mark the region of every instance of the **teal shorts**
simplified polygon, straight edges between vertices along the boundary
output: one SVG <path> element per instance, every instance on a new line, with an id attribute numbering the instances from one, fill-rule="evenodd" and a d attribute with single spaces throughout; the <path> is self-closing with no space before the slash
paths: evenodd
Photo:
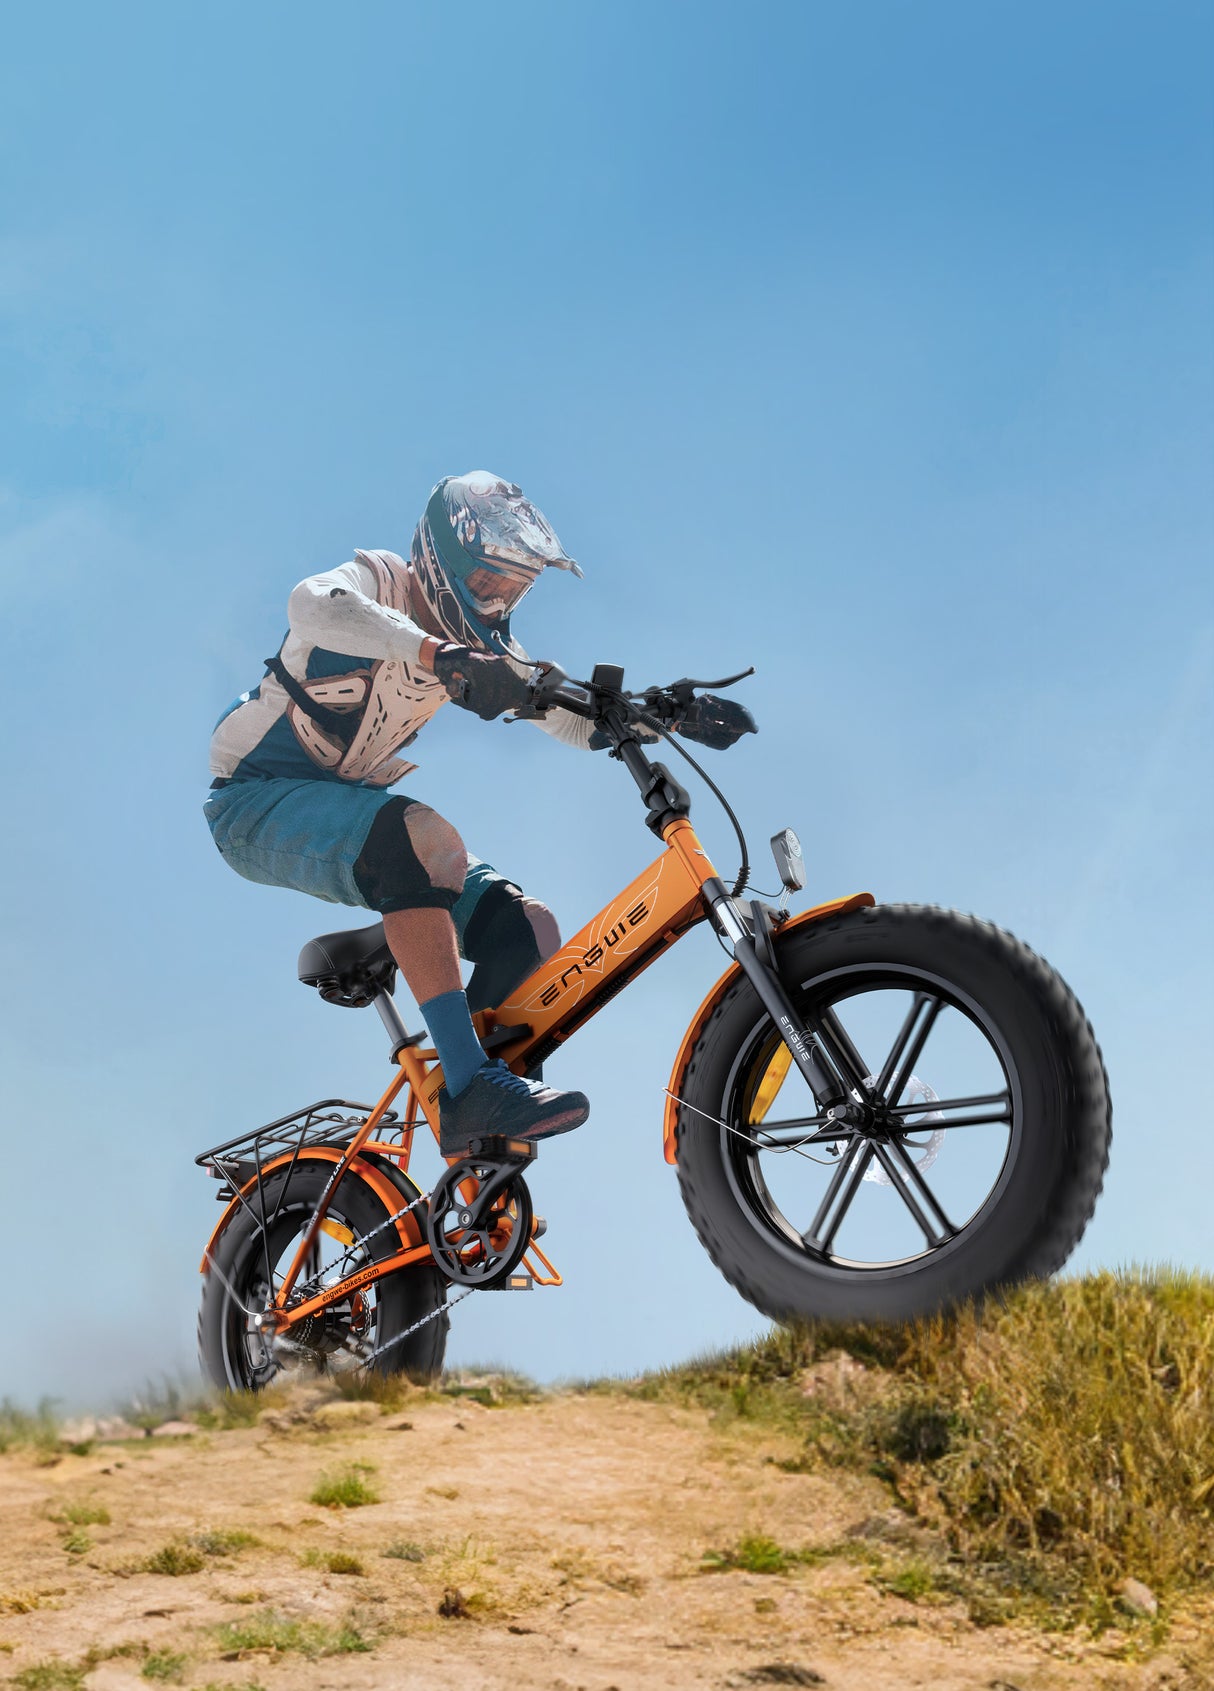
<path id="1" fill-rule="evenodd" d="M 387 803 L 400 803 L 404 795 L 334 781 L 282 778 L 231 780 L 210 790 L 203 810 L 223 860 L 244 878 L 262 884 L 290 888 L 332 903 L 372 909 L 356 880 L 354 868 L 377 816 Z M 505 880 L 491 865 L 470 855 L 465 885 L 452 910 L 457 932 L 461 936 L 481 897 L 495 883 Z"/>

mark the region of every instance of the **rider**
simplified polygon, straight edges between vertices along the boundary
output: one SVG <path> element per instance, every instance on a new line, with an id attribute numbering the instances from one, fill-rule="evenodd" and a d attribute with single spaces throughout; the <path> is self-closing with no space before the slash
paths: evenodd
<path id="1" fill-rule="evenodd" d="M 510 615 L 546 566 L 582 574 L 543 515 L 515 485 L 485 471 L 440 480 L 414 533 L 409 560 L 389 551 L 356 551 L 353 561 L 300 582 L 288 601 L 289 631 L 258 686 L 238 698 L 218 723 L 211 742 L 212 787 L 204 812 L 223 858 L 243 877 L 381 913 L 388 946 L 415 998 L 441 1061 L 445 1085 L 439 1093 L 441 1151 L 453 1156 L 480 1133 L 537 1139 L 570 1130 L 585 1122 L 590 1106 L 583 1092 L 558 1092 L 485 1056 L 469 1013 L 496 1005 L 561 943 L 552 912 L 468 851 L 453 825 L 419 800 L 385 790 L 417 767 L 396 757 L 449 697 L 486 721 L 527 704 L 531 660 L 510 633 Z M 592 724 L 562 711 L 534 719 L 546 731 L 569 745 L 590 746 Z M 476 966 L 465 994 L 458 963 L 461 955 Z"/>

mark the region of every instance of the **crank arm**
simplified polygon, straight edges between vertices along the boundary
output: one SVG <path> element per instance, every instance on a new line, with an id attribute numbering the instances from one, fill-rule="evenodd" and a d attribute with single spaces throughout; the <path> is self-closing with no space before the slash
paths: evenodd
<path id="1" fill-rule="evenodd" d="M 716 929 L 730 944 L 735 960 L 754 988 L 763 1006 L 772 1018 L 792 1056 L 793 1060 L 812 1092 L 819 1109 L 827 1109 L 845 1103 L 848 1095 L 831 1069 L 824 1060 L 813 1037 L 803 1027 L 782 980 L 773 968 L 762 959 L 733 901 L 720 881 L 715 878 L 704 883 L 704 894 L 709 904 L 710 915 Z"/>
<path id="2" fill-rule="evenodd" d="M 469 1205 L 458 1206 L 461 1212 L 466 1211 L 470 1214 L 470 1219 L 466 1226 L 473 1230 L 484 1225 L 495 1202 L 520 1176 L 520 1167 L 516 1164 L 506 1164 L 479 1185 L 476 1195 Z"/>

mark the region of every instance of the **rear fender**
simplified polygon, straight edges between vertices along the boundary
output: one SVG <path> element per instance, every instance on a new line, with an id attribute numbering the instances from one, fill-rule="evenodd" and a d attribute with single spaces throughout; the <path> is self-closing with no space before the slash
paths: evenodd
<path id="1" fill-rule="evenodd" d="M 676 1162 L 676 1137 L 678 1100 L 681 1096 L 684 1078 L 691 1054 L 706 1023 L 727 991 L 743 973 L 735 962 L 716 982 L 699 1008 L 681 1044 L 670 1079 L 664 1114 L 663 1135 L 665 1161 L 673 1166 Z M 874 905 L 876 901 L 871 893 L 861 892 L 820 904 L 790 919 L 778 929 L 781 937 L 794 929 L 827 917 Z"/>
<path id="2" fill-rule="evenodd" d="M 395 1163 L 373 1154 L 359 1153 L 342 1179 L 363 1179 L 391 1214 L 420 1195 L 420 1191 Z M 234 1197 L 225 1209 L 211 1235 L 200 1263 L 200 1272 L 205 1273 L 217 1243 L 241 1204 L 240 1197 Z M 397 1220 L 396 1225 L 402 1249 L 412 1249 L 424 1243 L 417 1211 Z M 339 1147 L 311 1146 L 297 1158 L 297 1167 L 307 1161 L 336 1164 L 345 1152 Z M 292 1161 L 288 1152 L 267 1162 L 262 1168 L 262 1179 Z M 241 1190 L 241 1196 L 247 1199 L 256 1193 L 257 1181 L 254 1177 Z"/>

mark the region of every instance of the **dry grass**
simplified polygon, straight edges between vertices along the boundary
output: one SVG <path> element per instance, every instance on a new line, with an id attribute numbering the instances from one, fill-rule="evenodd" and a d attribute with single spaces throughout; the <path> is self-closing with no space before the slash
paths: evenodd
<path id="1" fill-rule="evenodd" d="M 61 1658 L 45 1660 L 28 1665 L 7 1682 L 19 1691 L 84 1691 L 88 1675 L 100 1664 L 117 1659 L 138 1659 L 142 1661 L 141 1673 L 150 1680 L 169 1681 L 180 1680 L 187 1657 L 166 1652 L 153 1653 L 142 1643 L 127 1642 L 105 1647 L 91 1647 L 80 1661 L 74 1663 Z"/>
<path id="2" fill-rule="evenodd" d="M 255 1425 L 264 1411 L 281 1403 L 284 1396 L 283 1389 L 272 1386 L 263 1392 L 226 1392 L 206 1399 L 192 1411 L 192 1417 L 202 1429 L 209 1431 L 224 1431 Z"/>
<path id="3" fill-rule="evenodd" d="M 13 1676 L 10 1683 L 21 1691 L 82 1691 L 86 1669 L 54 1660 L 32 1664 Z"/>
<path id="4" fill-rule="evenodd" d="M 365 1566 L 361 1559 L 354 1554 L 344 1551 L 324 1551 L 314 1548 L 310 1548 L 300 1553 L 299 1560 L 302 1567 L 320 1568 L 331 1574 L 359 1576 L 365 1574 Z"/>
<path id="5" fill-rule="evenodd" d="M 1201 1586 L 1214 1572 L 1214 1278 L 1165 1270 L 1102 1274 L 1026 1287 L 976 1310 L 906 1327 L 816 1325 L 775 1333 L 752 1347 L 611 1389 L 646 1397 L 691 1399 L 712 1409 L 720 1421 L 759 1419 L 797 1433 L 804 1446 L 793 1468 L 844 1467 L 878 1474 L 902 1508 L 937 1535 L 936 1587 L 957 1589 L 967 1569 L 973 1611 L 995 1619 L 1036 1606 L 1061 1618 L 1111 1621 L 1117 1588 L 1127 1576 L 1147 1582 L 1158 1595 Z M 930 1578 L 922 1568 L 903 1581 L 906 1596 Z"/>
<path id="6" fill-rule="evenodd" d="M 854 1540 L 796 1549 L 783 1546 L 767 1535 L 744 1535 L 733 1547 L 705 1550 L 698 1570 L 703 1573 L 721 1573 L 740 1570 L 758 1574 L 778 1575 L 787 1574 L 799 1567 L 814 1567 L 830 1561 L 883 1564 L 881 1552 Z"/>
<path id="7" fill-rule="evenodd" d="M 257 1546 L 261 1541 L 255 1535 L 242 1529 L 211 1529 L 189 1535 L 188 1544 L 208 1557 L 227 1557 L 237 1554 L 244 1549 Z"/>
<path id="8" fill-rule="evenodd" d="M 250 1616 L 243 1621 L 224 1623 L 214 1629 L 216 1641 L 223 1653 L 248 1651 L 265 1652 L 272 1657 L 296 1653 L 312 1659 L 337 1655 L 368 1652 L 375 1647 L 363 1629 L 351 1619 L 335 1625 L 317 1621 L 300 1621 L 267 1609 Z"/>
<path id="9" fill-rule="evenodd" d="M 892 1459 L 894 1488 L 923 1516 L 942 1524 L 967 1552 L 982 1559 L 1024 1555 L 1061 1560 L 1108 1584 L 1131 1574 L 1159 1588 L 1199 1582 L 1214 1572 L 1214 1405 L 1214 1281 L 1179 1274 L 1151 1280 L 1105 1274 L 1036 1289 L 978 1317 L 971 1310 L 947 1328 L 938 1323 L 915 1331 L 898 1373 L 914 1372 L 914 1391 L 902 1391 L 893 1412 L 871 1426 L 870 1439 Z M 926 1417 L 943 1430 L 926 1454 L 914 1448 Z"/>
<path id="10" fill-rule="evenodd" d="M 415 1378 L 405 1373 L 386 1375 L 351 1372 L 330 1376 L 329 1382 L 341 1400 L 374 1402 L 386 1412 L 395 1412 L 410 1404 L 438 1399 L 467 1398 L 487 1408 L 523 1407 L 538 1400 L 545 1394 L 530 1378 L 516 1371 L 497 1366 L 481 1368 L 463 1368 L 446 1372 L 439 1381 Z"/>
<path id="11" fill-rule="evenodd" d="M 148 1556 L 140 1565 L 141 1571 L 168 1577 L 188 1576 L 202 1571 L 206 1564 L 206 1556 L 192 1545 L 170 1542 Z"/>
<path id="12" fill-rule="evenodd" d="M 365 1462 L 354 1462 L 337 1469 L 323 1472 L 310 1494 L 309 1501 L 319 1506 L 329 1508 L 353 1508 L 376 1504 L 380 1501 L 380 1495 L 368 1478 L 374 1471 L 373 1465 Z"/>
<path id="13" fill-rule="evenodd" d="M 141 1670 L 141 1677 L 156 1683 L 178 1683 L 182 1681 L 188 1658 L 182 1653 L 165 1650 L 150 1653 L 143 1663 Z"/>
<path id="14" fill-rule="evenodd" d="M 43 1398 L 33 1412 L 24 1410 L 7 1398 L 0 1400 L 0 1455 L 13 1447 L 27 1447 L 32 1449 L 37 1459 L 48 1464 L 57 1461 L 62 1453 L 59 1443 L 59 1422 L 54 1412 L 54 1400 Z"/>

